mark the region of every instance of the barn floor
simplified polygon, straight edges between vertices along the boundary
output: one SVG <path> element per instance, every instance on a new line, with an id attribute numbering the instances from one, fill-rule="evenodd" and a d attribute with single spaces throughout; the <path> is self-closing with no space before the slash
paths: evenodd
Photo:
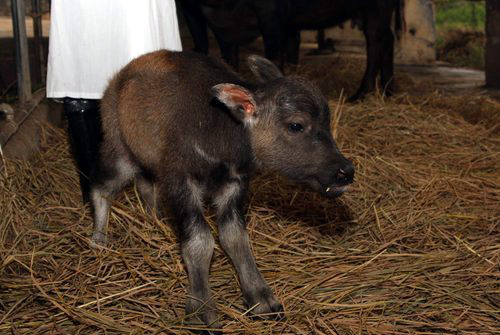
<path id="1" fill-rule="evenodd" d="M 375 95 L 358 104 L 346 104 L 341 98 L 354 92 L 362 73 L 362 61 L 333 57 L 307 58 L 296 71 L 315 81 L 330 99 L 334 135 L 344 154 L 355 162 L 357 173 L 353 188 L 339 200 L 324 199 L 272 174 L 261 172 L 254 178 L 248 216 L 249 230 L 258 265 L 285 308 L 285 318 L 279 321 L 253 320 L 247 316 L 232 266 L 218 246 L 214 255 L 210 281 L 225 334 L 500 334 L 499 266 L 500 254 L 500 167 L 499 103 L 480 90 L 458 95 L 439 92 L 427 81 L 401 71 L 397 72 L 399 94 L 387 100 Z M 185 323 L 183 310 L 187 279 L 180 258 L 177 240 L 167 218 L 160 220 L 149 215 L 138 200 L 133 186 L 116 200 L 110 218 L 110 245 L 104 250 L 90 250 L 88 238 L 91 230 L 90 210 L 80 204 L 77 179 L 64 132 L 47 126 L 42 133 L 42 151 L 30 162 L 6 159 L 0 174 L 0 334 L 186 334 L 195 326 Z M 214 215 L 208 210 L 207 220 L 214 227 Z"/>

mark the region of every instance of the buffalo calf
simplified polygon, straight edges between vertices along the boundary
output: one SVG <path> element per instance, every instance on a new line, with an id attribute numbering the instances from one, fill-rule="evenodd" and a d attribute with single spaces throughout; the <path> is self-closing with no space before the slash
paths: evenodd
<path id="1" fill-rule="evenodd" d="M 203 214 L 204 204 L 209 200 L 216 208 L 220 244 L 231 260 L 237 272 L 245 301 L 255 314 L 280 314 L 282 307 L 257 268 L 251 249 L 244 218 L 250 176 L 256 164 L 278 172 L 327 196 L 339 196 L 353 180 L 354 167 L 339 151 L 331 135 L 329 107 L 324 97 L 311 83 L 298 77 L 284 77 L 276 66 L 264 58 L 253 56 L 248 59 L 250 68 L 259 80 L 259 84 L 251 84 L 243 80 L 223 63 L 206 56 L 189 52 L 171 52 L 163 50 L 144 55 L 130 62 L 111 81 L 102 98 L 101 105 L 104 141 L 101 148 L 98 168 L 92 179 L 91 197 L 94 215 L 93 242 L 98 245 L 106 242 L 107 223 L 111 196 L 135 179 L 142 197 L 153 207 L 171 207 L 180 238 L 182 256 L 188 273 L 189 289 L 186 310 L 213 327 L 217 319 L 208 281 L 209 270 L 215 242 Z"/>

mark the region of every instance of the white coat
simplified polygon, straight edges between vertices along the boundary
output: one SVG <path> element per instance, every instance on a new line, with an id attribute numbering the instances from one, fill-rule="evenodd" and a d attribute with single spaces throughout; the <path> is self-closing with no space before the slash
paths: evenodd
<path id="1" fill-rule="evenodd" d="M 161 49 L 182 50 L 174 0 L 52 0 L 51 11 L 47 81 L 47 97 L 54 98 L 68 97 L 73 98 L 100 99 L 107 84 L 113 75 L 132 59 L 145 53 Z"/>

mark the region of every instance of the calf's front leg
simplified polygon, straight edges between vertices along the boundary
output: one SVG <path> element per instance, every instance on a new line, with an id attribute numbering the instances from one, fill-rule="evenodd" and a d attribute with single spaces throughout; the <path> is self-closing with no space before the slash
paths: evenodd
<path id="1" fill-rule="evenodd" d="M 231 260 L 237 272 L 245 302 L 248 308 L 252 308 L 252 313 L 264 317 L 280 317 L 283 310 L 282 306 L 273 294 L 271 289 L 265 281 L 257 267 L 252 253 L 244 219 L 245 200 L 248 187 L 248 183 L 245 179 L 244 180 L 232 181 L 223 186 L 215 198 L 215 202 L 218 212 L 218 225 L 220 244 Z"/>

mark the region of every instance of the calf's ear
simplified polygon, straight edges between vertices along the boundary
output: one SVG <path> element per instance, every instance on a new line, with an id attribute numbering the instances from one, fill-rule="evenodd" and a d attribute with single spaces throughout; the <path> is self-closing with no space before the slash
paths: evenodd
<path id="1" fill-rule="evenodd" d="M 234 117 L 247 125 L 252 125 L 256 119 L 256 104 L 252 93 L 243 87 L 235 84 L 223 83 L 224 84 L 219 84 L 212 87 L 212 95 L 228 107 Z"/>
<path id="2" fill-rule="evenodd" d="M 283 77 L 283 75 L 279 68 L 273 63 L 267 59 L 263 57 L 255 55 L 252 55 L 247 58 L 247 62 L 249 67 L 253 74 L 257 77 L 260 82 L 265 83 L 281 77 Z"/>

